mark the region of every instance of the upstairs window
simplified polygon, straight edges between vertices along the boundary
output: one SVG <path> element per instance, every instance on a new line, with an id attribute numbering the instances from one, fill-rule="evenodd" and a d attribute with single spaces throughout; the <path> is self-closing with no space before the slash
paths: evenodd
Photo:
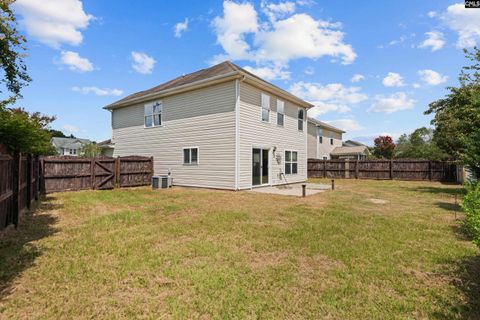
<path id="1" fill-rule="evenodd" d="M 198 148 L 196 147 L 191 147 L 187 148 L 183 148 L 183 163 L 185 164 L 192 165 L 198 164 Z"/>
<path id="2" fill-rule="evenodd" d="M 284 125 L 284 101 L 280 100 L 277 100 L 277 125 L 282 126 Z"/>
<path id="3" fill-rule="evenodd" d="M 298 172 L 298 155 L 297 151 L 285 151 L 285 174 L 297 174 Z"/>
<path id="4" fill-rule="evenodd" d="M 270 106 L 270 96 L 262 93 L 261 96 L 262 115 L 261 116 L 262 121 L 267 122 L 269 122 Z"/>
<path id="5" fill-rule="evenodd" d="M 333 140 L 334 135 L 333 132 L 330 132 L 330 145 L 333 145 L 334 143 L 334 138 Z"/>
<path id="6" fill-rule="evenodd" d="M 162 112 L 163 106 L 161 101 L 156 101 L 156 102 L 145 104 L 144 109 L 144 123 L 145 127 L 150 127 L 161 126 L 162 124 Z"/>
<path id="7" fill-rule="evenodd" d="M 301 109 L 298 109 L 298 129 L 299 131 L 303 131 L 304 119 L 304 114 L 305 112 L 303 108 L 299 108 Z"/>
<path id="8" fill-rule="evenodd" d="M 319 143 L 322 144 L 323 142 L 323 129 L 321 128 L 317 128 L 318 134 Z"/>

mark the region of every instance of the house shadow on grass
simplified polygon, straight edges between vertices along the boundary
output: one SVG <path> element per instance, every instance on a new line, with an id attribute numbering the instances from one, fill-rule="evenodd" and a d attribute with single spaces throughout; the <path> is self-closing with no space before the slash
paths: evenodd
<path id="1" fill-rule="evenodd" d="M 430 186 L 425 186 L 409 187 L 408 190 L 411 191 L 419 192 L 424 193 L 429 193 L 441 196 L 449 196 L 454 197 L 455 195 L 459 196 L 463 196 L 465 193 L 465 189 L 461 187 L 461 185 L 453 183 L 441 183 L 442 187 Z"/>
<path id="2" fill-rule="evenodd" d="M 15 278 L 25 270 L 32 266 L 36 258 L 43 254 L 42 249 L 31 242 L 50 236 L 56 232 L 53 226 L 58 219 L 50 212 L 59 208 L 59 205 L 54 203 L 55 198 L 47 195 L 33 212 L 24 214 L 16 230 L 9 230 L 0 237 L 0 303 L 10 294 L 12 288 L 11 285 Z"/>

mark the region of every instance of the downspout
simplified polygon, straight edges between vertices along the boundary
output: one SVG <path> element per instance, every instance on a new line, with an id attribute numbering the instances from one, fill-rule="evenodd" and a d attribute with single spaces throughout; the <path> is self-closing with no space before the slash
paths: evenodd
<path id="1" fill-rule="evenodd" d="M 240 100 L 240 86 L 239 81 L 237 78 L 235 81 L 235 190 L 239 190 L 239 159 L 240 151 L 239 153 L 240 141 L 239 133 L 240 119 L 240 112 L 239 108 L 240 104 L 239 98 Z"/>

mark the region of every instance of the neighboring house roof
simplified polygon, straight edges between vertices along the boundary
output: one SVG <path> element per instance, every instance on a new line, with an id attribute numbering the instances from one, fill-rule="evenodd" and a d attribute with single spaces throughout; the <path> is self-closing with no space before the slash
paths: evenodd
<path id="1" fill-rule="evenodd" d="M 348 140 L 343 143 L 343 146 L 366 146 L 365 144 L 355 141 L 351 140 Z"/>
<path id="2" fill-rule="evenodd" d="M 152 88 L 132 94 L 111 104 L 103 108 L 108 109 L 113 109 L 150 99 L 194 89 L 209 85 L 218 82 L 225 81 L 230 79 L 241 78 L 245 81 L 252 82 L 264 87 L 269 90 L 275 92 L 281 96 L 294 102 L 305 108 L 313 107 L 313 105 L 274 85 L 268 82 L 240 67 L 229 61 L 226 61 L 214 66 L 181 76 Z"/>
<path id="3" fill-rule="evenodd" d="M 342 130 L 326 123 L 313 118 L 308 117 L 308 121 L 317 125 L 323 128 L 333 131 L 341 133 L 345 133 L 346 132 Z"/>
<path id="4" fill-rule="evenodd" d="M 336 148 L 332 150 L 330 154 L 336 156 L 354 155 L 363 154 L 367 154 L 369 153 L 368 148 L 367 146 L 353 146 L 349 147 L 344 146 L 340 147 L 336 147 Z"/>
<path id="5" fill-rule="evenodd" d="M 77 148 L 83 146 L 83 145 L 91 143 L 91 141 L 87 139 L 73 138 L 67 138 L 53 137 L 51 141 L 53 145 L 57 148 Z"/>
<path id="6" fill-rule="evenodd" d="M 102 148 L 114 148 L 115 144 L 113 143 L 112 143 L 111 139 L 107 139 L 109 140 L 100 141 L 102 142 L 97 143 L 98 146 Z"/>

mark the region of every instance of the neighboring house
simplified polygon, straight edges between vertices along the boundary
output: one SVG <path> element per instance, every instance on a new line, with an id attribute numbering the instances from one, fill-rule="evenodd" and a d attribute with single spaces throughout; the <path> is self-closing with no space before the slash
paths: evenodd
<path id="1" fill-rule="evenodd" d="M 322 159 L 326 160 L 331 159 L 331 152 L 336 148 L 342 146 L 342 134 L 346 132 L 321 121 L 312 118 L 308 118 L 308 158 L 318 159 Z"/>
<path id="2" fill-rule="evenodd" d="M 356 141 L 350 140 L 346 140 L 348 141 L 343 142 L 343 146 L 351 147 L 356 146 L 367 146 L 364 144 Z"/>
<path id="3" fill-rule="evenodd" d="M 112 143 L 111 139 L 107 139 L 109 140 L 102 141 L 97 144 L 101 149 L 101 155 L 106 156 L 113 157 L 114 149 L 115 146 L 114 143 Z"/>
<path id="4" fill-rule="evenodd" d="M 370 153 L 368 147 L 364 145 L 360 145 L 362 146 L 344 146 L 335 148 L 331 153 L 331 159 L 341 159 L 358 160 L 362 160 L 367 158 Z"/>
<path id="5" fill-rule="evenodd" d="M 346 142 L 342 142 L 342 136 L 345 131 L 313 118 L 308 118 L 308 158 L 328 160 L 333 159 L 353 159 L 357 160 L 365 159 L 369 154 L 369 150 L 367 146 L 359 142 L 348 140 Z"/>
<path id="6" fill-rule="evenodd" d="M 235 190 L 248 189 L 256 186 L 280 184 L 305 181 L 307 177 L 307 132 L 306 111 L 312 105 L 227 61 L 206 69 L 179 77 L 153 88 L 130 95 L 105 107 L 112 115 L 112 142 L 115 146 L 113 156 L 140 155 L 154 157 L 154 171 L 156 175 L 164 175 L 170 172 L 175 185 L 229 189 Z"/>
<path id="7" fill-rule="evenodd" d="M 79 156 L 81 150 L 84 145 L 91 143 L 91 141 L 87 139 L 73 138 L 68 138 L 52 137 L 51 142 L 56 149 L 58 154 L 60 155 Z"/>

